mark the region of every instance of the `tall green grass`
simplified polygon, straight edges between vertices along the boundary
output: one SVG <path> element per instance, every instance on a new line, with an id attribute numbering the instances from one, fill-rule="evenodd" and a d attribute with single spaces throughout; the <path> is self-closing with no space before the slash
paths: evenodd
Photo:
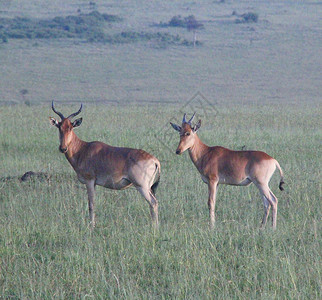
<path id="1" fill-rule="evenodd" d="M 98 187 L 96 200 L 97 226 L 93 231 L 89 228 L 86 190 L 77 180 L 74 172 L 63 155 L 58 152 L 58 130 L 48 124 L 48 116 L 53 115 L 49 104 L 45 106 L 28 106 L 0 107 L 0 178 L 19 176 L 29 170 L 46 172 L 51 176 L 49 181 L 36 181 L 20 182 L 15 179 L 0 182 L 0 295 L 6 299 L 84 299 L 89 297 L 99 299 L 312 299 L 321 299 L 320 225 L 321 209 L 320 156 L 321 125 L 318 111 L 301 104 L 293 106 L 281 105 L 278 113 L 275 106 L 239 106 L 222 105 L 217 107 L 218 114 L 204 119 L 199 135 L 208 145 L 220 145 L 236 149 L 242 148 L 264 150 L 279 161 L 285 173 L 285 192 L 278 191 L 278 175 L 273 176 L 271 188 L 279 199 L 279 206 L 276 231 L 272 231 L 269 224 L 265 230 L 258 229 L 264 209 L 255 186 L 245 187 L 220 186 L 217 197 L 215 230 L 211 231 L 208 226 L 207 187 L 201 180 L 187 153 L 181 156 L 173 154 L 180 137 L 169 125 L 169 132 L 165 132 L 169 120 L 174 117 L 181 121 L 180 105 L 164 107 L 160 105 L 134 107 L 95 105 L 85 105 L 82 115 L 84 124 L 76 132 L 84 140 L 100 140 L 113 145 L 145 148 L 161 160 L 162 167 L 161 180 L 157 194 L 160 210 L 160 227 L 158 233 L 151 228 L 148 205 L 133 187 L 125 191 L 113 191 Z M 68 114 L 77 109 L 77 105 L 57 105 L 63 113 Z M 170 135 L 167 148 L 162 143 L 162 137 Z"/>

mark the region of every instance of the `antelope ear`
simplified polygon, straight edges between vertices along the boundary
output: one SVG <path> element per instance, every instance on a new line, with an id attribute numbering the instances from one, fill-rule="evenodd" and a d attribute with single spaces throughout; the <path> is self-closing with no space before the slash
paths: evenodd
<path id="1" fill-rule="evenodd" d="M 82 118 L 80 118 L 76 120 L 72 123 L 72 125 L 74 128 L 80 126 L 82 122 Z"/>
<path id="2" fill-rule="evenodd" d="M 196 132 L 198 131 L 201 126 L 201 120 L 199 120 L 197 124 L 194 126 L 193 131 Z"/>
<path id="3" fill-rule="evenodd" d="M 180 132 L 181 131 L 181 127 L 178 125 L 174 124 L 171 122 L 170 121 L 171 126 L 177 131 Z"/>
<path id="4" fill-rule="evenodd" d="M 56 126 L 58 129 L 59 125 L 58 121 L 54 118 L 50 117 L 49 120 L 49 121 L 52 126 Z"/>

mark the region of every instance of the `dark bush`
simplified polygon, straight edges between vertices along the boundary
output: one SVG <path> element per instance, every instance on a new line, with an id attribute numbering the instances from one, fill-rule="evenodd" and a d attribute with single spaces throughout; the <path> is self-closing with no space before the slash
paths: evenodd
<path id="1" fill-rule="evenodd" d="M 31 39 L 34 38 L 79 38 L 92 39 L 92 36 L 98 36 L 102 35 L 102 27 L 104 23 L 121 21 L 120 17 L 114 15 L 102 14 L 96 11 L 94 11 L 88 14 L 81 14 L 77 16 L 57 17 L 46 20 L 41 20 L 17 17 L 13 19 L 0 18 L 0 28 L 1 32 L 4 31 L 7 37 L 20 39 L 27 38 Z"/>
<path id="2" fill-rule="evenodd" d="M 7 43 L 8 41 L 8 39 L 6 35 L 4 34 L 0 34 L 0 39 L 1 39 L 3 43 Z"/>
<path id="3" fill-rule="evenodd" d="M 179 15 L 177 16 L 171 17 L 173 18 L 169 21 L 168 26 L 177 27 L 186 27 L 187 25 L 184 19 Z"/>
<path id="4" fill-rule="evenodd" d="M 116 15 L 104 14 L 102 14 L 102 18 L 103 17 L 105 21 L 110 22 L 120 22 L 124 19 Z"/>
<path id="5" fill-rule="evenodd" d="M 172 35 L 168 33 L 154 33 L 144 32 L 126 31 L 112 35 L 103 31 L 108 29 L 104 25 L 108 22 L 116 22 L 122 19 L 116 15 L 101 14 L 96 11 L 87 14 L 81 14 L 76 16 L 56 17 L 52 19 L 44 20 L 21 18 L 8 19 L 0 18 L 0 37 L 5 43 L 9 38 L 30 39 L 70 38 L 76 38 L 83 39 L 88 42 L 96 42 L 116 44 L 123 43 L 145 42 L 150 41 L 164 46 L 169 45 L 189 45 L 189 42 L 177 35 Z M 187 28 L 187 18 L 184 18 L 185 26 Z"/>
<path id="6" fill-rule="evenodd" d="M 161 27 L 180 27 L 187 28 L 188 30 L 192 28 L 193 26 L 195 29 L 199 29 L 203 27 L 203 25 L 201 22 L 197 21 L 194 15 L 191 15 L 187 17 L 183 17 L 179 15 L 172 17 L 170 21 L 167 23 L 162 23 L 162 22 L 158 25 Z"/>
<path id="7" fill-rule="evenodd" d="M 258 14 L 251 12 L 249 13 L 243 14 L 242 16 L 245 22 L 249 23 L 250 22 L 255 22 L 255 24 L 258 20 Z"/>
<path id="8" fill-rule="evenodd" d="M 193 15 L 192 15 L 185 18 L 186 24 L 186 26 L 189 31 L 192 31 L 197 30 L 203 28 L 203 24 L 197 21 Z"/>
<path id="9" fill-rule="evenodd" d="M 241 18 L 240 19 L 236 19 L 235 23 L 257 23 L 258 19 L 258 14 L 253 12 L 250 12 L 240 15 Z"/>

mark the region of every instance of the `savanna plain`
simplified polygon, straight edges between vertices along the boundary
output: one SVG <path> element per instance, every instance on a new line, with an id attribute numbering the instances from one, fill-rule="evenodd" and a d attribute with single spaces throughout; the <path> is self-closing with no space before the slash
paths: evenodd
<path id="1" fill-rule="evenodd" d="M 104 25 L 104 31 L 114 36 L 113 42 L 85 40 L 81 38 L 3 38 L 0 50 L 0 299 L 321 299 L 321 71 L 321 2 L 271 1 L 132 1 L 126 4 L 120 1 L 72 2 L 54 1 L 0 1 L 0 18 L 26 17 L 39 20 L 90 13 L 94 10 L 119 16 L 119 22 Z M 100 140 L 111 145 L 145 149 L 161 161 L 161 179 L 156 195 L 159 202 L 159 229 L 155 230 L 151 225 L 148 205 L 134 188 L 118 192 L 96 187 L 96 205 L 97 225 L 94 230 L 89 226 L 86 190 L 59 149 L 58 130 L 50 125 L 48 117 L 55 116 L 50 107 L 53 98 L 57 109 L 66 115 L 76 111 L 83 102 L 83 124 L 74 131 L 84 141 Z M 278 160 L 285 173 L 285 191 L 278 190 L 278 171 L 272 178 L 270 187 L 279 200 L 276 231 L 272 231 L 270 218 L 265 229 L 259 229 L 264 207 L 256 186 L 238 187 L 220 185 L 217 194 L 215 229 L 209 230 L 207 199 L 208 192 L 188 154 L 174 155 L 180 136 L 170 126 L 169 121 L 180 123 L 184 111 L 190 116 L 194 112 L 203 121 L 198 135 L 207 145 L 221 145 L 235 150 L 252 149 L 264 151 Z M 198 45 L 178 41 L 191 41 L 194 35 L 185 28 L 160 26 L 179 14 L 183 17 L 194 15 L 205 27 L 197 31 Z M 145 32 L 136 40 L 118 42 L 115 37 L 122 32 Z M 247 12 L 256 12 L 258 20 L 252 23 L 236 22 L 236 18 Z M 19 178 L 29 170 L 40 174 L 23 181 Z M 165 33 L 180 37 L 168 42 Z"/>

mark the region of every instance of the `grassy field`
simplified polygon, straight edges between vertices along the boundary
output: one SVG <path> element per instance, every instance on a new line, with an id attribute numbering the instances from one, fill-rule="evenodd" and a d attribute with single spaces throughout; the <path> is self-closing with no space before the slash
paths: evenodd
<path id="1" fill-rule="evenodd" d="M 162 30 L 192 41 L 192 33 L 183 28 L 156 28 L 151 25 L 161 22 L 167 22 L 175 15 L 187 16 L 192 14 L 204 24 L 204 29 L 198 33 L 198 39 L 204 44 L 200 47 L 190 47 L 178 46 L 159 48 L 153 43 L 138 43 L 122 45 L 88 44 L 78 40 L 20 40 L 10 39 L 8 43 L 0 44 L 0 74 L 4 74 L 0 79 L 1 103 L 19 103 L 27 100 L 34 104 L 53 99 L 60 101 L 79 101 L 133 103 L 175 103 L 187 101 L 196 91 L 201 91 L 206 97 L 219 103 L 272 102 L 296 103 L 321 101 L 320 74 L 322 66 L 320 51 L 321 32 L 320 17 L 321 6 L 317 3 L 299 3 L 295 1 L 241 1 L 227 1 L 223 5 L 212 0 L 191 2 L 179 1 L 132 1 L 127 5 L 118 1 L 96 1 L 98 10 L 102 13 L 113 14 L 122 17 L 125 21 L 113 24 L 109 30 L 113 33 L 130 30 L 138 32 L 154 32 Z M 24 16 L 47 19 L 76 13 L 78 6 L 84 13 L 88 12 L 87 2 L 67 2 L 55 0 L 42 6 L 42 1 L 23 1 L 13 2 L 9 8 L 3 8 L 0 16 Z M 236 17 L 232 15 L 233 10 L 240 14 L 251 11 L 258 13 L 259 19 L 257 23 L 245 24 L 235 24 Z M 26 88 L 28 92 L 24 100 L 19 92 Z"/>
<path id="2" fill-rule="evenodd" d="M 279 160 L 285 172 L 286 189 L 283 193 L 278 190 L 278 175 L 273 176 L 271 187 L 279 199 L 278 228 L 274 233 L 269 225 L 263 232 L 259 228 L 263 210 L 258 191 L 254 186 L 244 187 L 220 186 L 216 211 L 217 221 L 215 231 L 208 230 L 207 186 L 203 184 L 187 153 L 179 157 L 174 154 L 178 139 L 178 134 L 169 127 L 169 132 L 160 132 L 159 124 L 166 124 L 181 107 L 125 107 L 98 105 L 85 105 L 82 125 L 76 133 L 85 140 L 98 139 L 114 145 L 143 147 L 161 159 L 162 175 L 157 195 L 160 202 L 160 230 L 156 233 L 151 229 L 148 206 L 136 190 L 116 191 L 97 188 L 97 227 L 93 232 L 88 228 L 86 190 L 79 182 L 64 156 L 59 153 L 57 130 L 47 123 L 46 117 L 51 115 L 50 105 L 33 107 L 19 106 L 1 108 L 1 145 L 3 177 L 20 175 L 29 170 L 45 172 L 51 176 L 49 181 L 36 180 L 24 182 L 13 179 L 1 183 L 0 211 L 1 229 L 1 293 L 3 297 L 44 299 L 49 298 L 134 298 L 138 299 L 165 298 L 264 298 L 319 299 L 321 283 L 320 244 L 321 239 L 320 204 L 321 195 L 319 151 L 321 136 L 319 113 L 306 106 L 291 108 L 281 106 L 281 112 L 276 115 L 274 107 L 267 106 L 263 111 L 250 105 L 237 110 L 232 107 L 218 106 L 218 115 L 212 119 L 205 120 L 199 136 L 209 144 L 221 144 L 238 150 L 244 145 L 249 149 L 264 150 Z M 162 146 L 159 136 L 169 136 L 169 148 Z M 61 111 L 68 113 L 77 109 L 75 105 Z M 154 115 L 155 110 L 162 110 L 162 114 Z M 263 119 L 273 121 L 263 124 Z"/>
<path id="3" fill-rule="evenodd" d="M 0 47 L 0 299 L 317 299 L 321 299 L 321 86 L 321 30 L 320 21 L 321 3 L 289 1 L 216 1 L 132 1 L 126 4 L 119 1 L 95 1 L 99 12 L 120 16 L 123 21 L 112 25 L 109 30 L 116 34 L 122 31 L 165 32 L 191 40 L 192 33 L 183 28 L 156 28 L 155 24 L 168 22 L 175 15 L 187 16 L 192 14 L 205 25 L 197 36 L 203 45 L 196 47 L 163 45 L 147 42 L 112 45 L 72 39 L 40 40 L 10 39 Z M 89 229 L 86 191 L 63 155 L 58 150 L 58 131 L 49 124 L 48 116 L 54 116 L 50 106 L 52 98 L 56 100 L 56 108 L 67 115 L 77 110 L 83 101 L 83 124 L 75 132 L 86 141 L 99 140 L 112 145 L 143 148 L 161 160 L 161 180 L 158 190 L 160 227 L 157 233 L 151 226 L 148 205 L 134 188 L 123 191 L 113 191 L 98 187 L 96 202 L 97 226 L 94 231 Z M 259 230 L 263 207 L 258 191 L 253 185 L 246 187 L 220 186 L 217 196 L 215 229 L 211 232 L 208 225 L 207 188 L 190 160 L 188 153 L 178 156 L 174 153 L 180 137 L 170 126 L 169 121 L 181 122 L 183 111 L 191 115 L 195 110 L 203 123 L 198 135 L 207 145 L 220 145 L 234 149 L 254 149 L 264 151 L 278 160 L 285 173 L 285 192 L 278 191 L 279 176 L 275 173 L 269 186 L 279 199 L 276 231 L 272 231 L 270 221 L 265 230 Z M 22 1 L 0 1 L 0 17 L 23 17 L 45 19 L 75 14 L 78 9 L 85 13 L 90 11 L 88 1 Z M 233 10 L 240 14 L 254 11 L 259 15 L 258 23 L 236 25 Z M 18 179 L 28 171 L 40 172 L 50 178 L 36 178 L 23 182 Z"/>

